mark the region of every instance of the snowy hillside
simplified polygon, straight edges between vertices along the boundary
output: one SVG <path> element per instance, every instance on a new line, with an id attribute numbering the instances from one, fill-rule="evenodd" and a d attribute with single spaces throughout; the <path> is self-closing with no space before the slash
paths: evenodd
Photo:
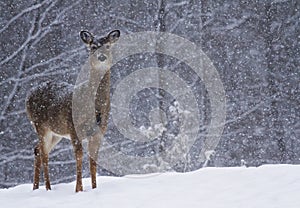
<path id="1" fill-rule="evenodd" d="M 40 208 L 68 207 L 77 208 L 102 207 L 100 208 L 115 207 L 129 208 L 138 207 L 149 207 L 153 208 L 162 207 L 180 208 L 185 207 L 201 207 L 206 208 L 210 207 L 229 208 L 249 207 L 254 208 L 273 208 L 277 207 L 284 208 L 300 208 L 300 166 L 286 165 L 268 165 L 256 168 L 205 168 L 194 172 L 179 174 L 181 173 L 171 173 L 131 176 L 127 176 L 122 178 L 108 177 L 98 177 L 99 188 L 95 190 L 90 189 L 90 179 L 84 179 L 84 192 L 80 193 L 74 193 L 75 183 L 54 185 L 52 191 L 45 191 L 44 187 L 36 191 L 31 191 L 32 185 L 30 184 L 20 185 L 13 188 L 0 190 L 0 200 L 2 208 L 17 207 L 35 207 Z"/>

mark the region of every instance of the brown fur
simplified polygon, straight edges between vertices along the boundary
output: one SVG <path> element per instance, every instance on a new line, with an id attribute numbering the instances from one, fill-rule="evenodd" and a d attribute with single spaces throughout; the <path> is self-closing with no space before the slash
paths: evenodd
<path id="1" fill-rule="evenodd" d="M 82 183 L 82 162 L 83 150 L 81 140 L 77 134 L 74 125 L 72 114 L 72 106 L 73 86 L 62 82 L 47 82 L 30 91 L 26 100 L 26 111 L 29 118 L 39 137 L 39 141 L 34 150 L 35 157 L 34 166 L 34 176 L 33 189 L 39 189 L 39 180 L 41 165 L 43 165 L 46 190 L 51 190 L 48 167 L 48 156 L 53 147 L 60 141 L 62 137 L 70 137 L 75 153 L 77 175 L 76 192 L 83 190 Z M 99 70 L 104 66 L 109 68 L 111 57 L 110 46 L 119 38 L 120 32 L 117 30 L 111 32 L 105 38 L 95 39 L 93 35 L 86 31 L 81 31 L 81 39 L 87 44 L 90 49 L 90 55 L 88 63 L 90 68 L 90 77 L 88 90 L 93 91 L 92 87 L 97 87 L 95 105 L 95 118 L 93 118 L 100 128 L 101 134 L 104 135 L 107 128 L 110 106 L 110 71 L 108 70 L 101 81 L 98 87 L 97 77 L 99 77 Z M 91 134 L 88 142 L 90 157 L 90 168 L 92 184 L 92 188 L 96 188 L 96 160 L 100 144 L 99 135 Z M 104 62 L 99 56 L 104 54 L 107 58 Z"/>

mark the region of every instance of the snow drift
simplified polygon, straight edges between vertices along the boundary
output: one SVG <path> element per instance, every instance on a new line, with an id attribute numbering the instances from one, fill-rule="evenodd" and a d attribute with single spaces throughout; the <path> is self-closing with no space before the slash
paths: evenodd
<path id="1" fill-rule="evenodd" d="M 75 182 L 64 184 L 53 185 L 51 191 L 46 191 L 43 186 L 38 190 L 32 192 L 32 184 L 26 184 L 7 189 L 0 189 L 0 200 L 2 208 L 14 207 L 49 208 L 58 207 L 87 208 L 91 208 L 99 207 L 103 208 L 114 207 L 130 208 L 137 207 L 150 208 L 165 207 L 180 208 L 184 207 L 225 208 L 245 207 L 266 208 L 274 208 L 278 207 L 291 208 L 300 208 L 300 165 L 266 165 L 256 168 L 248 168 L 244 167 L 234 168 L 204 168 L 197 171 L 186 173 L 169 173 L 141 175 L 131 175 L 120 178 L 114 177 L 98 177 L 99 188 L 92 190 L 90 184 L 90 179 L 84 179 L 84 192 L 79 193 L 75 193 Z"/>

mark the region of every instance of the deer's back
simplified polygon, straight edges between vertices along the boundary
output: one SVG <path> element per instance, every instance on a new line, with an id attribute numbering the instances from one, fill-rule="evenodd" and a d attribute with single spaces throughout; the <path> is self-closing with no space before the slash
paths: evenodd
<path id="1" fill-rule="evenodd" d="M 39 127 L 46 128 L 58 134 L 62 135 L 69 134 L 70 129 L 72 129 L 72 98 L 73 86 L 69 84 L 62 82 L 46 82 L 33 89 L 28 93 L 26 100 L 26 110 L 29 118 L 35 127 Z"/>

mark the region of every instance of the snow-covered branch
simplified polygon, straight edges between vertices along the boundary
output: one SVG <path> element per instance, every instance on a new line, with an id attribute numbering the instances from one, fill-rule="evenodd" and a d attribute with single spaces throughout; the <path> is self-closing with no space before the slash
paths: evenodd
<path id="1" fill-rule="evenodd" d="M 40 3 L 36 4 L 35 4 L 25 9 L 20 12 L 15 16 L 6 22 L 6 24 L 0 29 L 0 33 L 1 33 L 7 29 L 12 23 L 21 17 L 25 14 L 33 11 L 38 9 L 44 5 L 52 1 L 50 0 L 45 0 Z"/>

